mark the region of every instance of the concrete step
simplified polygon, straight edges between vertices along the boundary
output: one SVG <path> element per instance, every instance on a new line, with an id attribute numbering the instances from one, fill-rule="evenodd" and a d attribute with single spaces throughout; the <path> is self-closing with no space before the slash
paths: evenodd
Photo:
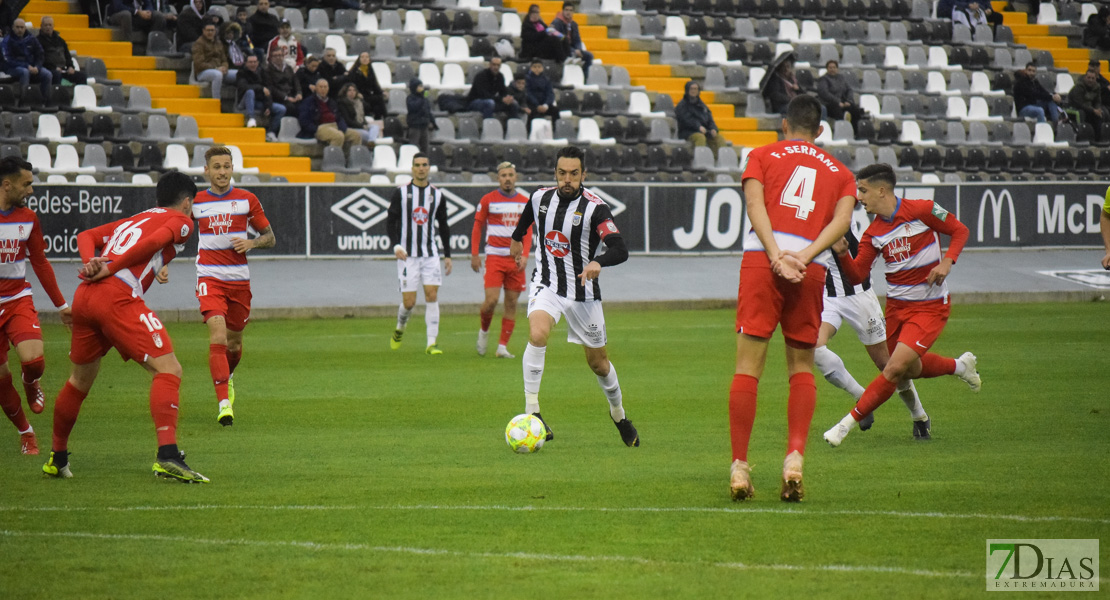
<path id="1" fill-rule="evenodd" d="M 243 127 L 245 120 L 243 114 L 233 113 L 204 113 L 200 114 L 192 114 L 198 123 L 198 127 Z"/>
<path id="2" fill-rule="evenodd" d="M 1021 44 L 1040 49 L 1051 50 L 1055 53 L 1056 50 L 1066 50 L 1068 47 L 1068 41 L 1066 37 L 1045 35 L 1046 36 L 1022 35 L 1015 35 L 1015 42 Z"/>
<path id="3" fill-rule="evenodd" d="M 282 142 L 268 143 L 270 142 L 247 142 L 243 143 L 235 143 L 239 148 L 245 157 L 289 157 L 290 151 L 290 144 Z"/>
<path id="4" fill-rule="evenodd" d="M 198 113 L 220 113 L 220 105 L 219 101 L 209 98 L 153 98 L 152 103 L 155 108 L 164 108 L 171 113 L 184 114 L 198 117 Z M 242 115 L 235 115 L 241 119 Z"/>
<path id="5" fill-rule="evenodd" d="M 107 41 L 103 42 L 81 41 L 67 41 L 69 48 L 81 55 L 102 58 L 107 62 L 107 57 L 132 57 L 132 45 L 128 42 L 115 42 Z M 150 57 L 152 61 L 154 57 Z"/>
<path id="6" fill-rule="evenodd" d="M 718 126 L 719 130 L 724 131 L 756 131 L 758 127 L 758 119 L 745 117 L 718 117 L 715 113 L 714 119 Z"/>
<path id="7" fill-rule="evenodd" d="M 166 85 L 159 84 L 155 85 L 145 85 L 153 98 L 200 98 L 200 89 L 196 86 L 172 84 Z"/>
<path id="8" fill-rule="evenodd" d="M 113 30 L 109 29 L 99 28 L 94 29 L 82 28 L 64 30 L 58 29 L 58 33 L 70 44 L 80 41 L 85 42 L 108 42 L 112 41 Z"/>
<path id="9" fill-rule="evenodd" d="M 152 70 L 156 68 L 157 62 L 156 57 L 140 56 L 121 56 L 101 56 L 107 68 L 113 69 L 134 70 Z"/>
<path id="10" fill-rule="evenodd" d="M 21 12 L 29 14 L 45 14 L 58 15 L 71 13 L 69 1 L 51 0 L 30 0 L 23 8 Z"/>
<path id="11" fill-rule="evenodd" d="M 59 31 L 63 31 L 71 29 L 89 28 L 88 16 L 83 14 L 69 14 L 50 12 L 32 12 L 25 9 L 18 15 L 31 25 L 37 30 L 43 16 L 50 16 L 54 18 L 55 26 Z"/>
<path id="12" fill-rule="evenodd" d="M 619 39 L 606 39 L 593 39 L 586 41 L 586 46 L 590 52 L 607 51 L 629 51 L 629 40 Z"/>
<path id="13" fill-rule="evenodd" d="M 720 131 L 722 136 L 737 146 L 744 147 L 757 147 L 769 144 L 778 141 L 778 133 L 771 131 Z"/>
<path id="14" fill-rule="evenodd" d="M 648 52 L 638 51 L 599 51 L 593 53 L 597 59 L 603 60 L 605 64 L 615 64 L 624 66 L 633 65 L 645 65 L 650 64 L 650 56 Z"/>
<path id="15" fill-rule="evenodd" d="M 248 156 L 244 155 L 244 166 L 249 167 L 257 167 L 263 172 L 267 172 L 276 175 L 288 176 L 287 173 L 304 172 L 311 171 L 311 159 L 304 157 L 264 157 Z"/>
<path id="16" fill-rule="evenodd" d="M 330 172 L 324 172 L 304 171 L 302 172 L 271 173 L 274 175 L 281 175 L 287 178 L 290 183 L 335 183 L 335 174 Z"/>
<path id="17" fill-rule="evenodd" d="M 235 144 L 256 142 L 261 143 L 265 143 L 265 129 L 258 127 L 248 128 L 241 126 L 236 127 L 199 127 L 199 132 L 201 137 L 210 137 L 217 141 L 229 144 Z"/>
<path id="18" fill-rule="evenodd" d="M 629 65 L 625 64 L 624 67 L 628 70 L 631 77 L 669 77 L 672 73 L 670 65 L 644 64 L 637 64 Z M 612 64 L 620 64 L 618 63 L 609 63 Z"/>
<path id="19" fill-rule="evenodd" d="M 149 86 L 150 85 L 175 85 L 177 80 L 177 73 L 170 71 L 146 70 L 108 68 L 108 77 L 112 79 L 119 79 L 125 84 Z"/>

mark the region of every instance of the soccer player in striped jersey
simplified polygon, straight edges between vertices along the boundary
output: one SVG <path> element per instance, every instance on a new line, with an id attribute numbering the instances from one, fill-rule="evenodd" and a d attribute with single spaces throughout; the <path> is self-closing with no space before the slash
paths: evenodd
<path id="1" fill-rule="evenodd" d="M 205 483 L 210 480 L 185 465 L 183 452 L 178 449 L 176 435 L 182 368 L 174 353 L 171 339 L 158 317 L 145 303 L 143 296 L 162 267 L 170 262 L 183 247 L 192 232 L 191 207 L 197 189 L 191 178 L 179 172 L 172 171 L 161 175 L 156 188 L 157 207 L 80 233 L 76 239 L 83 264 L 80 274 L 83 280 L 74 294 L 73 321 L 70 355 L 71 373 L 54 405 L 52 453 L 42 472 L 57 478 L 72 478 L 68 457 L 68 441 L 83 403 L 96 380 L 102 358 L 113 346 L 125 360 L 132 360 L 141 365 L 153 376 L 148 399 L 158 441 L 157 457 L 152 469 L 156 475 L 190 483 Z"/>
<path id="2" fill-rule="evenodd" d="M 481 272 L 479 252 L 483 224 L 486 228 L 486 271 L 484 280 L 485 298 L 480 310 L 480 328 L 476 348 L 479 355 L 484 356 L 487 350 L 489 328 L 503 287 L 505 300 L 499 343 L 495 354 L 496 358 L 516 358 L 506 349 L 514 328 L 517 304 L 520 293 L 525 290 L 526 282 L 523 265 L 518 266 L 509 254 L 512 233 L 529 198 L 516 188 L 517 173 L 514 164 L 502 161 L 498 166 L 499 188 L 486 194 L 481 200 L 476 214 L 471 239 L 471 265 L 474 272 Z M 529 230 L 524 239 L 523 257 L 526 262 L 530 250 L 532 234 Z"/>
<path id="3" fill-rule="evenodd" d="M 33 301 L 31 284 L 26 280 L 26 266 L 30 263 L 43 288 L 59 311 L 62 322 L 69 328 L 72 323 L 72 313 L 56 281 L 55 274 L 45 255 L 45 242 L 37 215 L 26 206 L 26 200 L 33 192 L 32 164 L 14 156 L 0 160 L 0 354 L 5 358 L 0 364 L 0 407 L 21 436 L 21 454 L 34 455 L 39 454 L 35 433 L 24 412 L 9 369 L 7 358 L 9 343 L 14 345 L 21 362 L 22 380 L 29 408 L 34 414 L 42 413 L 45 403 L 39 382 L 44 370 L 44 350 L 40 325 Z"/>
<path id="4" fill-rule="evenodd" d="M 425 318 L 427 338 L 425 353 L 432 356 L 444 354 L 437 346 L 440 315 L 438 300 L 438 288 L 442 282 L 442 275 L 451 275 L 450 234 L 446 203 L 441 191 L 429 183 L 430 163 L 426 153 L 416 153 L 413 158 L 411 183 L 398 187 L 394 193 L 387 214 L 387 228 L 396 256 L 402 301 L 398 309 L 397 325 L 390 341 L 391 349 L 396 350 L 400 348 L 406 326 L 414 306 L 418 289 L 423 286 L 426 307 Z M 443 269 L 440 268 L 440 250 L 436 244 L 437 234 L 442 245 Z"/>
<path id="5" fill-rule="evenodd" d="M 818 341 L 814 356 L 815 365 L 827 381 L 849 393 L 858 401 L 865 390 L 847 370 L 842 359 L 826 345 L 845 321 L 853 329 L 877 368 L 882 371 L 889 359 L 889 352 L 886 345 L 886 326 L 881 307 L 871 285 L 870 275 L 866 276 L 861 283 L 855 284 L 842 272 L 838 258 L 834 254 L 826 265 L 825 295 Z M 911 413 L 914 439 L 930 440 L 930 421 L 921 404 L 912 379 L 898 383 L 898 394 Z M 859 238 L 869 223 L 862 205 L 857 205 L 853 215 L 852 228 L 845 237 L 851 258 L 858 254 Z M 872 413 L 860 421 L 860 430 L 869 430 L 874 420 Z"/>
<path id="6" fill-rule="evenodd" d="M 225 146 L 213 146 L 205 154 L 205 174 L 210 183 L 209 188 L 196 194 L 191 213 L 198 225 L 197 287 L 196 294 L 209 334 L 209 365 L 218 405 L 217 421 L 224 426 L 231 426 L 234 421 L 235 392 L 232 377 L 242 357 L 243 333 L 249 319 L 252 298 L 247 253 L 253 249 L 272 248 L 276 242 L 275 235 L 258 199 L 254 194 L 232 184 L 233 166 L 231 151 Z M 251 239 L 248 229 L 253 229 L 259 234 Z"/>
<path id="7" fill-rule="evenodd" d="M 814 348 L 818 339 L 827 249 L 848 231 L 855 199 L 855 181 L 847 167 L 813 143 L 821 132 L 819 103 L 812 96 L 800 95 L 790 101 L 782 124 L 785 140 L 754 149 L 742 177 L 750 229 L 745 239 L 738 294 L 736 367 L 729 394 L 729 413 L 732 454 L 729 495 L 738 502 L 754 495 L 747 455 L 756 410 L 758 386 L 771 336 L 781 324 L 786 350 L 786 360 L 789 377 L 787 450 L 783 465 L 780 500 L 796 502 L 804 497 L 802 477 L 803 455 L 816 400 L 814 372 Z"/>
<path id="8" fill-rule="evenodd" d="M 875 259 L 881 255 L 884 262 L 888 287 L 886 313 L 888 346 L 890 357 L 882 371 L 868 386 L 852 411 L 823 435 L 832 447 L 837 447 L 858 423 L 890 397 L 900 382 L 909 379 L 954 375 L 966 382 L 974 393 L 980 390 L 981 380 L 976 370 L 977 358 L 969 351 L 955 359 L 940 356 L 928 351 L 942 333 L 950 312 L 949 293 L 945 280 L 969 237 L 968 228 L 934 201 L 897 198 L 893 192 L 896 179 L 892 168 L 884 163 L 864 167 L 857 175 L 858 197 L 869 213 L 877 215 L 860 240 L 859 255 L 852 259 L 847 253 L 846 244 L 841 243 L 835 249 L 844 272 L 854 282 L 862 281 L 868 274 Z M 948 249 L 942 255 L 938 232 L 951 237 Z"/>
<path id="9" fill-rule="evenodd" d="M 585 154 L 581 148 L 568 146 L 558 152 L 555 173 L 557 187 L 541 188 L 532 194 L 512 235 L 510 253 L 520 269 L 525 265 L 523 240 L 534 223 L 539 242 L 528 302 L 529 340 L 522 360 L 526 412 L 541 418 L 538 397 L 544 369 L 546 347 L 551 330 L 561 317 L 566 315 L 569 341 L 584 346 L 587 363 L 594 372 L 610 406 L 610 415 L 624 443 L 630 447 L 639 446 L 640 440 L 636 429 L 626 416 L 617 374 L 606 352 L 607 339 L 599 281 L 600 269 L 622 263 L 628 258 L 627 248 L 607 204 L 583 185 L 586 174 Z M 548 441 L 553 439 L 553 432 L 544 421 Z M 603 242 L 607 250 L 598 254 Z"/>

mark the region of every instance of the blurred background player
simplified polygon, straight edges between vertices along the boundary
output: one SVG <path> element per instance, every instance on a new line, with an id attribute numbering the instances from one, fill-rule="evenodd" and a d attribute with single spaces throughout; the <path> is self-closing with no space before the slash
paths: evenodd
<path id="1" fill-rule="evenodd" d="M 606 353 L 607 338 L 598 277 L 602 267 L 615 266 L 628 260 L 627 248 L 607 204 L 598 196 L 583 186 L 586 173 L 585 155 L 581 148 L 569 145 L 558 152 L 555 173 L 557 187 L 541 188 L 532 194 L 512 235 L 510 254 L 521 269 L 525 265 L 523 240 L 534 222 L 540 242 L 528 302 L 529 341 L 522 359 L 526 410 L 541 419 L 538 397 L 543 374 L 548 336 L 562 315 L 567 317 L 568 341 L 584 346 L 586 359 L 610 405 L 610 415 L 624 443 L 629 447 L 640 446 L 638 431 L 626 417 L 617 374 Z M 553 434 L 545 421 L 546 440 L 553 440 Z M 602 242 L 608 249 L 602 254 L 597 254 Z"/>
<path id="2" fill-rule="evenodd" d="M 478 355 L 485 356 L 487 350 L 489 329 L 502 287 L 505 297 L 500 339 L 495 355 L 499 358 L 516 358 L 506 348 L 515 326 L 517 300 L 526 287 L 524 270 L 531 245 L 532 233 L 528 231 L 523 241 L 523 254 L 524 262 L 518 265 L 509 254 L 512 233 L 529 198 L 516 189 L 517 174 L 514 164 L 503 162 L 498 165 L 499 188 L 486 194 L 481 200 L 476 214 L 471 239 L 471 265 L 474 272 L 480 272 L 481 264 L 479 254 L 482 226 L 486 227 L 486 271 L 484 279 L 485 298 L 480 310 L 480 328 L 476 347 Z"/>
<path id="3" fill-rule="evenodd" d="M 886 264 L 888 288 L 886 308 L 887 342 L 890 357 L 882 371 L 868 386 L 852 411 L 823 435 L 832 447 L 837 447 L 857 424 L 891 396 L 899 382 L 909 379 L 954 375 L 966 382 L 973 391 L 978 392 L 982 384 L 976 369 L 977 358 L 968 351 L 955 360 L 928 352 L 942 332 L 950 314 L 949 294 L 945 280 L 968 238 L 968 229 L 939 205 L 929 200 L 910 200 L 896 197 L 893 192 L 896 180 L 892 167 L 883 163 L 862 168 L 857 177 L 859 199 L 869 213 L 877 215 L 860 240 L 858 257 L 849 257 L 845 242 L 835 247 L 843 271 L 852 282 L 859 282 L 869 274 L 873 261 L 880 255 Z M 938 232 L 951 237 L 948 249 L 942 257 Z"/>
<path id="4" fill-rule="evenodd" d="M 41 328 L 32 298 L 32 288 L 26 277 L 26 266 L 29 261 L 41 285 L 59 311 L 62 322 L 69 328 L 72 322 L 71 310 L 58 286 L 54 272 L 45 255 L 45 243 L 41 226 L 35 212 L 26 207 L 26 200 L 33 192 L 32 165 L 19 157 L 11 156 L 0 160 L 0 334 L 0 352 L 4 358 L 0 366 L 0 406 L 21 436 L 21 454 L 35 455 L 39 453 L 35 434 L 22 409 L 20 398 L 14 386 L 7 359 L 9 343 L 14 346 L 21 362 L 22 379 L 28 405 L 33 414 L 44 410 L 44 396 L 39 383 L 45 367 Z"/>
<path id="5" fill-rule="evenodd" d="M 826 346 L 845 320 L 852 327 L 875 365 L 881 372 L 890 358 L 886 343 L 886 326 L 881 307 L 872 287 L 869 273 L 860 284 L 853 284 L 841 270 L 838 257 L 833 253 L 826 267 L 825 293 L 818 340 L 814 355 L 815 365 L 827 381 L 849 393 L 858 401 L 865 390 L 847 370 L 842 359 Z M 897 389 L 900 397 L 910 411 L 913 424 L 913 439 L 930 440 L 930 421 L 921 404 L 912 380 L 899 382 Z M 853 214 L 852 227 L 845 237 L 850 257 L 858 255 L 859 237 L 869 223 L 864 207 L 857 204 Z M 860 423 L 860 430 L 869 430 L 874 420 L 873 414 L 869 414 Z"/>
<path id="6" fill-rule="evenodd" d="M 1110 187 L 1108 187 L 1105 197 L 1105 201 L 1100 216 L 1100 230 L 1104 245 L 1105 253 L 1101 263 L 1102 267 L 1106 270 L 1110 270 Z"/>
<path id="7" fill-rule="evenodd" d="M 196 293 L 204 319 L 209 331 L 209 365 L 218 403 L 218 422 L 225 427 L 233 425 L 235 393 L 232 377 L 241 359 L 243 334 L 249 318 L 252 298 L 247 253 L 253 249 L 272 248 L 277 241 L 258 199 L 254 194 L 232 184 L 233 166 L 231 151 L 225 146 L 214 146 L 206 152 L 205 174 L 210 183 L 209 188 L 196 194 L 191 214 L 198 224 L 197 288 Z M 258 237 L 250 238 L 249 229 L 258 232 Z"/>
<path id="8" fill-rule="evenodd" d="M 747 452 L 756 412 L 758 384 L 765 362 L 769 338 L 781 323 L 789 377 L 787 454 L 783 464 L 781 496 L 782 501 L 800 501 L 803 497 L 802 467 L 807 435 L 815 406 L 814 349 L 818 339 L 825 273 L 826 249 L 848 231 L 855 199 L 855 182 L 849 169 L 813 143 L 822 130 L 820 105 L 812 96 L 800 95 L 789 102 L 783 122 L 784 140 L 752 150 L 742 180 L 751 227 L 746 236 L 740 274 L 737 313 L 737 360 L 729 397 L 730 434 L 732 450 L 730 495 L 737 502 L 753 496 Z"/>
<path id="9" fill-rule="evenodd" d="M 387 215 L 387 228 L 397 261 L 402 301 L 399 307 L 397 325 L 390 341 L 391 350 L 400 349 L 406 326 L 416 301 L 417 289 L 423 285 L 426 307 L 425 318 L 427 334 L 426 355 L 440 355 L 444 353 L 437 347 L 440 313 L 437 295 L 443 274 L 450 275 L 452 268 L 450 253 L 450 227 L 448 222 L 446 202 L 441 191 L 429 183 L 430 163 L 426 154 L 418 153 L 413 156 L 411 183 L 399 186 L 392 196 Z M 442 273 L 439 260 L 440 251 L 435 242 L 437 234 L 441 242 L 444 263 Z"/>
<path id="10" fill-rule="evenodd" d="M 157 207 L 80 233 L 77 240 L 82 262 L 81 276 L 84 280 L 74 293 L 73 322 L 70 356 L 72 364 L 71 375 L 56 399 L 54 408 L 52 453 L 42 470 L 48 475 L 61 478 L 73 477 L 68 460 L 68 441 L 81 407 L 97 377 L 101 358 L 114 346 L 125 360 L 134 360 L 153 375 L 150 391 L 150 406 L 158 441 L 157 457 L 152 469 L 156 475 L 188 482 L 204 483 L 210 480 L 186 466 L 183 452 L 178 450 L 176 435 L 182 368 L 174 353 L 170 336 L 157 316 L 144 302 L 143 296 L 162 267 L 171 261 L 192 233 L 191 208 L 197 188 L 190 177 L 174 170 L 160 176 L 156 189 Z"/>

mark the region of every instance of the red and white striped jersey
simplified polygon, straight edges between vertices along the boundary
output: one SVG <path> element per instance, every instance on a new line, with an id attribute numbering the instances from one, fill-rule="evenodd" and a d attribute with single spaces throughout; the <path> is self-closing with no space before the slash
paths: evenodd
<path id="1" fill-rule="evenodd" d="M 509 248 L 512 240 L 511 236 L 529 200 L 527 196 L 517 190 L 513 196 L 506 196 L 499 188 L 483 196 L 477 209 L 471 239 L 471 255 L 478 255 L 481 242 L 482 225 L 486 225 L 486 240 L 485 251 L 487 255 L 509 256 Z M 525 258 L 529 255 L 532 237 L 531 228 L 523 241 Z"/>
<path id="2" fill-rule="evenodd" d="M 60 307 L 66 303 L 64 296 L 58 286 L 54 272 L 45 255 L 45 244 L 40 223 L 35 212 L 25 207 L 18 207 L 6 212 L 0 211 L 0 303 L 32 295 L 32 288 L 26 277 L 26 264 L 29 259 L 41 284 L 55 306 Z"/>
<path id="3" fill-rule="evenodd" d="M 216 279 L 227 285 L 249 287 L 249 272 L 247 256 L 234 250 L 232 240 L 236 238 L 248 239 L 248 226 L 259 232 L 270 226 L 259 201 L 254 194 L 246 190 L 232 186 L 222 195 L 213 195 L 210 190 L 199 191 L 194 198 L 192 217 L 198 221 L 198 254 L 196 262 L 198 279 L 205 278 Z"/>
<path id="4" fill-rule="evenodd" d="M 132 296 L 141 297 L 150 286 L 159 270 L 170 262 L 183 248 L 193 229 L 193 223 L 186 214 L 166 208 L 152 208 L 131 217 L 96 227 L 81 233 L 78 237 L 78 244 L 82 260 L 87 263 L 95 254 L 109 260 L 108 267 L 116 279 L 132 291 Z"/>
<path id="5" fill-rule="evenodd" d="M 940 300 L 946 304 L 949 292 L 945 282 L 931 285 L 927 283 L 928 274 L 945 255 L 955 262 L 969 237 L 968 228 L 939 205 L 929 200 L 898 199 L 897 207 L 890 219 L 878 216 L 865 231 L 859 245 L 859 254 L 854 258 L 840 257 L 841 267 L 854 282 L 862 281 L 869 273 L 873 262 L 880 253 L 886 265 L 885 272 L 888 285 L 887 298 L 915 302 Z M 942 255 L 938 232 L 951 237 L 948 250 Z"/>

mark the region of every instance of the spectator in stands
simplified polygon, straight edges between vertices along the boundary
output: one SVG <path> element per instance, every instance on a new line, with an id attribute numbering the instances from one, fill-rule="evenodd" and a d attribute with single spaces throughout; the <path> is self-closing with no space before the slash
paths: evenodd
<path id="1" fill-rule="evenodd" d="M 236 8 L 234 16 L 230 22 L 238 24 L 241 30 L 241 44 L 249 49 L 253 53 L 257 45 L 254 42 L 253 27 L 248 18 L 248 11 L 246 6 L 240 6 Z M 260 57 L 260 60 L 264 60 L 264 57 Z"/>
<path id="2" fill-rule="evenodd" d="M 361 135 L 356 131 L 349 128 L 340 113 L 336 102 L 328 96 L 328 81 L 321 77 L 313 85 L 315 92 L 301 103 L 299 119 L 301 130 L 299 137 L 304 138 L 313 138 L 322 143 L 338 147 L 348 146 L 361 143 Z"/>
<path id="3" fill-rule="evenodd" d="M 782 62 L 770 77 L 767 85 L 763 91 L 763 95 L 767 103 L 769 110 L 773 113 L 784 113 L 790 101 L 796 96 L 802 92 L 794 73 L 794 61 L 791 57 Z"/>
<path id="4" fill-rule="evenodd" d="M 532 4 L 526 17 L 522 23 L 521 36 L 521 49 L 519 55 L 521 61 L 535 58 L 553 60 L 561 63 L 566 60 L 567 49 L 564 43 L 565 36 L 555 28 L 547 25 L 543 22 L 539 5 Z"/>
<path id="5" fill-rule="evenodd" d="M 535 118 L 550 117 L 553 123 L 558 117 L 559 111 L 555 104 L 555 96 L 552 83 L 544 74 L 545 68 L 543 63 L 538 59 L 533 59 L 528 73 L 525 77 L 525 87 L 527 94 L 527 105 L 531 109 L 529 121 L 529 128 L 531 124 L 531 120 Z"/>
<path id="6" fill-rule="evenodd" d="M 349 82 L 342 85 L 336 102 L 343 120 L 348 124 L 348 128 L 356 131 L 361 137 L 362 142 L 368 144 L 379 137 L 381 129 L 379 125 L 368 123 L 364 109 L 364 101 L 356 86 Z"/>
<path id="7" fill-rule="evenodd" d="M 233 71 L 240 69 L 245 65 L 246 57 L 253 54 L 253 50 L 250 47 L 250 43 L 242 34 L 242 30 L 240 25 L 233 20 L 223 25 L 220 32 L 220 39 L 228 56 L 229 68 Z M 229 83 L 235 80 L 229 77 Z"/>
<path id="8" fill-rule="evenodd" d="M 265 49 L 275 37 L 279 36 L 279 30 L 280 20 L 276 14 L 270 12 L 270 0 L 258 0 L 256 10 L 248 19 L 251 26 L 250 35 L 253 43 L 256 48 Z"/>
<path id="9" fill-rule="evenodd" d="M 304 67 L 296 71 L 296 76 L 298 77 L 302 93 L 307 98 L 315 92 L 315 83 L 320 77 L 319 72 L 320 58 L 314 55 L 309 55 L 304 61 Z M 288 66 L 288 61 L 286 58 L 286 63 Z"/>
<path id="10" fill-rule="evenodd" d="M 1101 91 L 1101 101 L 1104 106 L 1110 106 L 1110 80 L 1103 76 L 1101 72 L 1101 65 L 1099 60 L 1089 60 L 1088 71 L 1094 72 Z"/>
<path id="11" fill-rule="evenodd" d="M 1094 131 L 1096 140 L 1098 141 L 1104 113 L 1101 98 L 1101 91 L 1098 81 L 1097 72 L 1088 70 L 1072 88 L 1068 94 L 1068 105 L 1079 113 L 1080 123 L 1089 123 Z"/>
<path id="12" fill-rule="evenodd" d="M 213 22 L 208 22 L 203 28 L 201 37 L 195 41 L 191 49 L 195 78 L 198 82 L 205 81 L 211 82 L 211 97 L 220 100 L 224 78 L 229 75 L 229 63 L 227 53 L 223 44 L 217 37 L 217 25 Z"/>
<path id="13" fill-rule="evenodd" d="M 513 97 L 514 101 L 520 112 L 531 117 L 532 109 L 528 102 L 526 86 L 526 78 L 524 74 L 518 73 L 514 75 L 512 84 L 507 88 L 509 94 Z"/>
<path id="14" fill-rule="evenodd" d="M 727 141 L 720 135 L 710 109 L 700 98 L 700 85 L 694 80 L 686 82 L 684 98 L 675 106 L 674 112 L 678 127 L 678 137 L 688 141 L 694 146 L 708 146 L 716 159 L 720 147 L 727 145 Z"/>
<path id="15" fill-rule="evenodd" d="M 520 108 L 508 90 L 500 70 L 502 59 L 498 56 L 493 56 L 489 62 L 489 68 L 479 72 L 475 77 L 468 95 L 468 110 L 481 112 L 484 118 L 490 118 L 495 111 L 502 112 L 508 112 L 510 117 L 516 118 L 520 113 Z"/>
<path id="16" fill-rule="evenodd" d="M 384 93 L 378 82 L 371 65 L 371 58 L 369 52 L 362 52 L 347 74 L 347 80 L 355 85 L 363 100 L 365 114 L 380 122 L 386 115 L 386 103 Z"/>
<path id="17" fill-rule="evenodd" d="M 973 31 L 979 25 L 990 25 L 993 32 L 1002 21 L 1002 15 L 993 11 L 989 2 L 970 2 L 956 1 L 951 15 L 953 25 L 960 24 L 966 25 Z"/>
<path id="18" fill-rule="evenodd" d="M 300 82 L 293 69 L 284 62 L 284 48 L 280 47 L 272 51 L 266 66 L 263 70 L 263 83 L 270 92 L 272 100 L 285 106 L 287 114 L 295 115 L 299 114 L 298 109 L 302 96 Z"/>
<path id="19" fill-rule="evenodd" d="M 1110 6 L 1104 5 L 1098 9 L 1097 13 L 1090 16 L 1083 34 L 1083 44 L 1088 47 L 1104 50 L 1110 50 Z"/>
<path id="20" fill-rule="evenodd" d="M 588 52 L 581 39 L 578 26 L 573 20 L 575 9 L 571 2 L 563 2 L 563 9 L 553 20 L 552 27 L 564 35 L 564 41 L 567 52 L 567 61 L 573 64 L 581 64 L 587 73 L 593 61 L 593 54 Z"/>
<path id="21" fill-rule="evenodd" d="M 7 35 L 10 31 L 16 17 L 16 13 L 13 12 L 9 4 L 6 0 L 0 0 L 0 36 Z"/>
<path id="22" fill-rule="evenodd" d="M 338 93 L 343 84 L 347 79 L 347 70 L 344 64 L 337 61 L 337 53 L 335 49 L 331 48 L 325 48 L 323 59 L 318 68 L 318 76 L 328 79 L 330 89 L 334 98 Z"/>
<path id="23" fill-rule="evenodd" d="M 204 0 L 190 0 L 187 5 L 182 8 L 178 15 L 176 30 L 176 40 L 179 49 L 184 52 L 189 52 L 193 43 L 202 35 L 204 26 L 208 19 L 205 12 Z"/>
<path id="24" fill-rule="evenodd" d="M 238 108 L 243 111 L 247 118 L 246 127 L 257 127 L 256 115 L 270 118 L 267 136 L 268 141 L 274 141 L 280 125 L 281 118 L 286 114 L 286 107 L 281 103 L 274 103 L 271 90 L 264 85 L 263 72 L 259 65 L 258 56 L 251 54 L 246 57 L 243 68 L 238 71 L 236 83 L 239 99 Z"/>
<path id="25" fill-rule="evenodd" d="M 43 66 L 44 56 L 43 49 L 36 38 L 30 34 L 23 19 L 17 18 L 13 23 L 10 32 L 4 36 L 1 43 L 6 72 L 19 80 L 22 86 L 28 85 L 32 79 L 38 82 L 44 98 L 49 98 L 53 77 L 53 72 Z"/>
<path id="26" fill-rule="evenodd" d="M 37 39 L 43 50 L 44 57 L 43 66 L 52 72 L 53 81 L 60 82 L 63 78 L 74 84 L 84 84 L 88 81 L 86 74 L 77 69 L 76 61 L 70 53 L 67 43 L 54 29 L 54 19 L 50 16 L 45 16 L 41 19 L 39 32 Z"/>
<path id="27" fill-rule="evenodd" d="M 1028 63 L 1024 69 L 1015 72 L 1013 95 L 1015 105 L 1018 116 L 1035 119 L 1038 123 L 1048 121 L 1055 123 L 1062 117 L 1066 118 L 1060 108 L 1061 98 L 1059 94 L 1052 93 L 1045 89 L 1036 78 L 1036 66 L 1032 63 Z"/>
<path id="28" fill-rule="evenodd" d="M 166 18 L 164 14 L 156 10 L 153 0 L 111 0 L 108 12 L 110 16 L 108 22 L 119 27 L 127 41 L 131 41 L 132 31 L 137 28 L 145 34 L 151 31 L 166 31 Z"/>
<path id="29" fill-rule="evenodd" d="M 857 104 L 850 78 L 840 73 L 838 61 L 831 60 L 826 63 L 826 74 L 819 78 L 817 82 L 817 95 L 826 108 L 828 117 L 834 120 L 844 119 L 846 115 L 850 116 L 851 125 L 856 129 L 863 115 L 862 110 Z"/>
<path id="30" fill-rule="evenodd" d="M 409 83 L 410 93 L 406 100 L 407 107 L 408 143 L 418 146 L 421 152 L 427 152 L 429 143 L 429 130 L 435 126 L 430 102 L 427 98 L 422 80 L 414 77 Z"/>
<path id="31" fill-rule="evenodd" d="M 286 51 L 285 57 L 286 63 L 296 71 L 305 63 L 305 48 L 293 34 L 290 22 L 283 19 L 279 25 L 279 34 L 268 43 L 267 53 L 279 46 L 284 47 Z M 303 87 L 301 88 L 307 90 L 308 88 Z"/>

